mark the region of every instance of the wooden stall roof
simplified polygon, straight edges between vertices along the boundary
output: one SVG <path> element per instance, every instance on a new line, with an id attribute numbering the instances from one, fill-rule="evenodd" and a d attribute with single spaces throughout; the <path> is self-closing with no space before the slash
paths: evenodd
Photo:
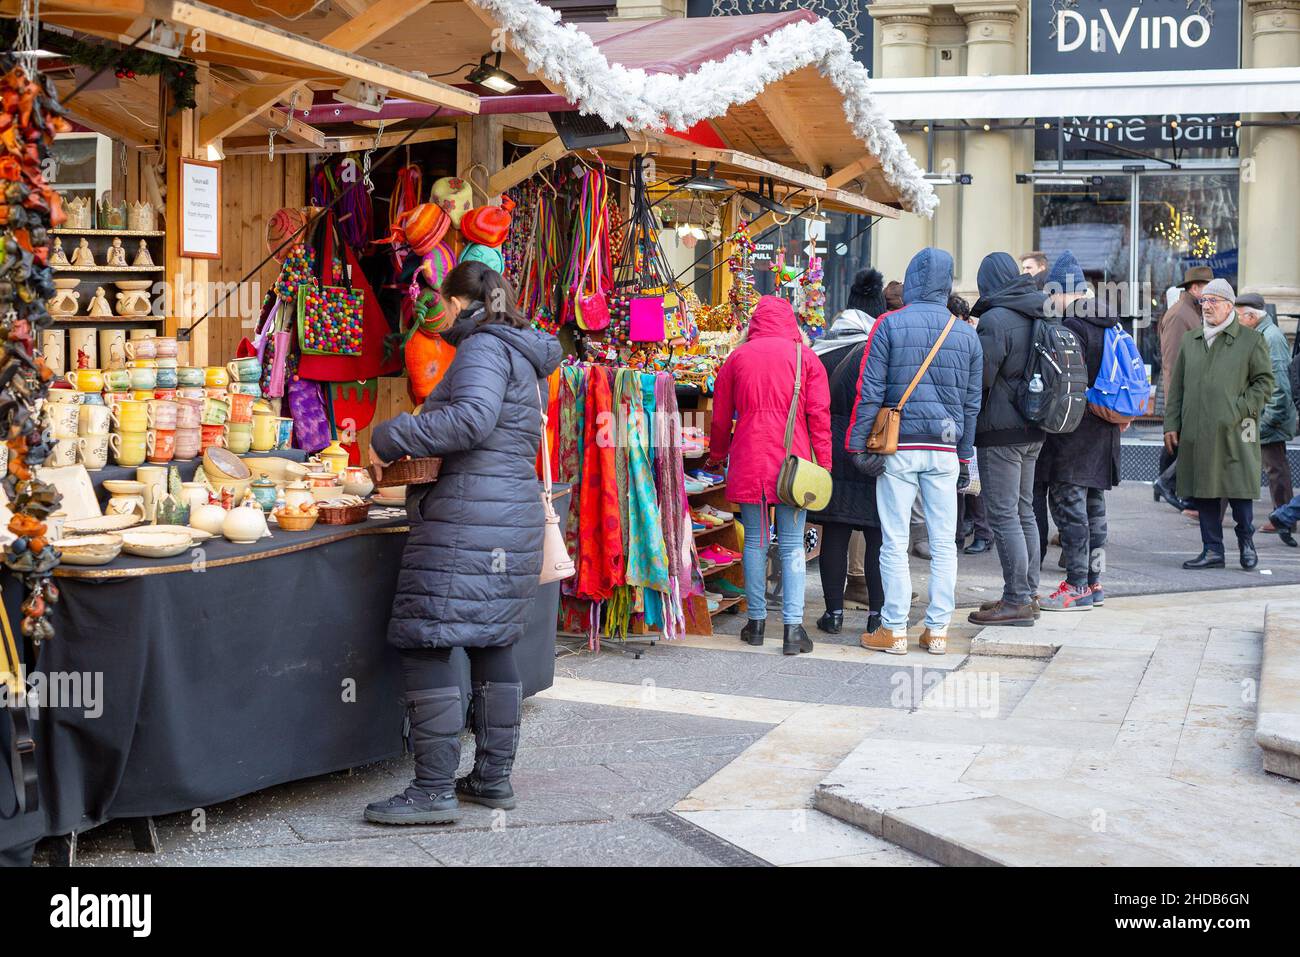
<path id="1" fill-rule="evenodd" d="M 459 82 L 484 53 L 501 46 L 501 27 L 479 0 L 340 0 L 315 6 L 306 0 L 42 0 L 42 21 L 98 37 L 130 41 L 148 29 L 151 20 L 164 20 L 186 29 L 185 54 L 208 65 L 213 83 L 199 131 L 201 143 L 230 140 L 249 148 L 284 120 L 266 113 L 288 104 L 295 89 L 307 104 L 316 91 L 337 89 L 352 78 L 366 79 L 388 90 L 390 97 L 427 103 L 455 116 L 480 112 L 480 97 Z M 837 183 L 882 208 L 909 206 L 849 122 L 842 93 L 818 68 L 810 66 L 789 73 L 707 122 L 728 149 L 822 179 L 852 168 L 852 179 Z M 600 22 L 572 24 L 590 37 L 610 64 L 682 77 L 791 25 L 818 20 L 809 11 L 731 17 Z M 158 87 L 156 77 L 120 81 L 115 89 L 82 91 L 72 105 L 75 118 L 135 145 L 157 141 Z M 528 70 L 508 32 L 500 65 L 519 79 L 563 93 L 563 77 Z M 280 140 L 285 148 L 317 148 L 328 138 L 357 134 L 355 127 L 330 132 L 301 122 Z M 0 0 L 0 15 L 15 16 L 19 0 Z M 59 85 L 66 93 L 72 78 Z"/>

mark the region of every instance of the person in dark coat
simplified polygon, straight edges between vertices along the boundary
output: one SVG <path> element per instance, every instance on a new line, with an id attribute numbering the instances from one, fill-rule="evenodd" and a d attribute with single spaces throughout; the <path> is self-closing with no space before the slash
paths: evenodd
<path id="1" fill-rule="evenodd" d="M 980 297 L 971 311 L 978 320 L 977 332 L 983 351 L 983 398 L 974 442 L 978 450 L 981 489 L 1002 567 L 1004 586 L 1001 598 L 971 613 L 969 620 L 974 624 L 1033 626 L 1041 560 L 1038 530 L 1032 507 L 1035 468 L 1045 435 L 1042 430 L 1030 424 L 1021 413 L 1016 400 L 1023 389 L 1036 320 L 1044 318 L 1045 294 L 1036 287 L 1032 276 L 1021 273 L 1009 253 L 997 252 L 984 257 L 977 274 Z"/>
<path id="2" fill-rule="evenodd" d="M 851 349 L 832 373 L 830 381 L 830 413 L 833 487 L 830 502 L 818 515 L 822 528 L 819 567 L 826 611 L 816 624 L 819 629 L 833 635 L 841 632 L 843 620 L 843 605 L 848 566 L 849 540 L 854 531 L 863 535 L 866 544 L 864 570 L 869 600 L 868 633 L 879 629 L 884 592 L 880 571 L 881 532 L 876 502 L 876 479 L 861 472 L 851 462 L 845 444 L 857 397 L 858 377 L 867 343 L 863 342 Z"/>
<path id="3" fill-rule="evenodd" d="M 1081 611 L 1104 603 L 1104 591 L 1101 583 L 1107 534 L 1105 492 L 1120 483 L 1121 425 L 1107 421 L 1088 410 L 1074 432 L 1048 435 L 1038 465 L 1038 475 L 1047 485 L 1048 505 L 1059 532 L 1067 579 L 1040 602 L 1043 611 Z M 1095 382 L 1100 371 L 1108 328 L 1121 326 L 1117 318 L 1106 315 L 1103 305 L 1092 293 L 1075 258 L 1067 251 L 1053 268 L 1049 288 L 1063 290 L 1053 294 L 1048 310 L 1076 335 L 1085 360 L 1088 383 Z"/>
<path id="4" fill-rule="evenodd" d="M 544 521 L 535 465 L 540 439 L 543 380 L 558 367 L 562 350 L 553 336 L 534 330 L 514 306 L 515 293 L 498 273 L 479 262 L 463 262 L 442 282 L 442 297 L 456 322 L 443 336 L 458 350 L 446 373 L 417 414 L 401 414 L 375 427 L 369 457 L 379 470 L 404 456 L 442 458 L 437 482 L 408 489 L 407 507 L 410 523 L 387 638 L 401 653 L 411 742 L 415 755 L 415 778 L 405 792 L 366 807 L 366 820 L 390 824 L 452 823 L 459 818 L 458 799 L 497 808 L 514 808 L 515 800 L 509 779 L 519 735 L 522 689 L 511 648 L 524 632 L 541 573 Z M 471 719 L 476 741 L 475 767 L 466 778 L 455 780 L 465 711 L 451 654 L 454 648 L 465 648 L 471 666 Z"/>

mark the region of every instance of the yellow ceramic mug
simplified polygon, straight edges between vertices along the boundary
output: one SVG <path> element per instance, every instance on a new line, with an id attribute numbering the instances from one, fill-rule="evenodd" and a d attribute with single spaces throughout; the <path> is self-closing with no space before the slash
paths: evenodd
<path id="1" fill-rule="evenodd" d="M 214 389 L 227 387 L 229 383 L 229 374 L 227 369 L 223 366 L 213 366 L 205 368 L 205 383 L 208 388 Z"/>
<path id="2" fill-rule="evenodd" d="M 104 388 L 104 379 L 102 371 L 98 369 L 80 369 L 66 372 L 65 378 L 74 389 L 83 392 L 101 392 Z"/>
<path id="3" fill-rule="evenodd" d="M 120 401 L 112 408 L 111 417 L 116 428 L 121 431 L 129 433 L 143 433 L 148 427 L 148 416 L 149 406 L 146 402 L 135 400 Z"/>
<path id="4" fill-rule="evenodd" d="M 278 434 L 278 420 L 273 414 L 254 414 L 252 424 L 252 450 L 261 452 L 272 451 L 275 447 Z"/>
<path id="5" fill-rule="evenodd" d="M 118 441 L 113 448 L 118 465 L 122 466 L 133 467 L 142 465 L 146 458 L 146 451 L 147 431 L 127 431 L 116 433 L 119 437 Z"/>

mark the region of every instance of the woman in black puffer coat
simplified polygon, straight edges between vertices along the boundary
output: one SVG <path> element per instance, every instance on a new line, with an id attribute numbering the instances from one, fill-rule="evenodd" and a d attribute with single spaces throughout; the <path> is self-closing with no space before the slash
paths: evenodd
<path id="1" fill-rule="evenodd" d="M 832 491 L 830 503 L 816 515 L 823 527 L 819 568 L 826 611 L 817 623 L 819 630 L 833 634 L 841 633 L 843 618 L 843 604 L 847 573 L 849 540 L 854 531 L 862 532 L 866 542 L 864 565 L 869 601 L 868 633 L 877 630 L 884 597 L 879 561 L 882 537 L 876 502 L 876 480 L 854 467 L 846 450 L 846 438 L 858 396 L 858 383 L 868 340 L 849 350 L 836 367 L 829 380 L 832 454 Z"/>
<path id="2" fill-rule="evenodd" d="M 455 324 L 443 336 L 458 352 L 418 415 L 402 414 L 379 425 L 373 433 L 369 458 L 381 468 L 404 456 L 443 458 L 437 482 L 409 490 L 406 507 L 411 522 L 387 636 L 401 654 L 416 775 L 402 794 L 366 807 L 366 820 L 392 824 L 452 823 L 459 818 L 458 798 L 496 808 L 514 808 L 515 800 L 509 779 L 519 735 L 522 690 L 511 647 L 521 636 L 537 589 L 542 562 L 543 514 L 535 465 L 540 440 L 542 380 L 558 366 L 562 353 L 555 337 L 535 330 L 515 308 L 515 293 L 498 273 L 478 262 L 466 262 L 449 272 L 440 291 Z M 465 647 L 470 660 L 472 694 L 470 710 L 476 741 L 475 767 L 466 779 L 455 780 L 464 710 L 450 651 Z"/>

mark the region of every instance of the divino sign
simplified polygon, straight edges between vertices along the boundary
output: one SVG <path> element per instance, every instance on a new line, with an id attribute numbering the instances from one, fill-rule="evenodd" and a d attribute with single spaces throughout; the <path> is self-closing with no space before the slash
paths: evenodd
<path id="1" fill-rule="evenodd" d="M 1030 73 L 1040 74 L 1230 69 L 1240 65 L 1241 0 L 1209 0 L 1191 4 L 1180 0 L 1031 0 L 1030 37 Z"/>

